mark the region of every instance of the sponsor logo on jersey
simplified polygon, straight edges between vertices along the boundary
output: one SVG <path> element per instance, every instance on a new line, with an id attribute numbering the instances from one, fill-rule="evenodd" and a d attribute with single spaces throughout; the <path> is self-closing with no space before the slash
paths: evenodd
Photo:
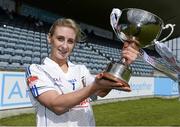
<path id="1" fill-rule="evenodd" d="M 75 90 L 76 88 L 77 80 L 76 79 L 72 79 L 67 81 L 72 85 L 72 89 Z"/>
<path id="2" fill-rule="evenodd" d="M 89 98 L 85 99 L 84 101 L 80 102 L 80 104 L 75 106 L 73 109 L 80 108 L 84 108 L 88 107 L 90 102 Z"/>

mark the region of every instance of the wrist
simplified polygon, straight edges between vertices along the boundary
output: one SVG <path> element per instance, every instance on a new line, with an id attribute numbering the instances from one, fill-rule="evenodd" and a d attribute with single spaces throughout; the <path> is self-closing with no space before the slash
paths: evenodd
<path id="1" fill-rule="evenodd" d="M 91 86 L 91 89 L 96 92 L 100 90 L 101 88 L 97 82 L 98 81 L 95 81 L 99 79 L 95 79 Z"/>

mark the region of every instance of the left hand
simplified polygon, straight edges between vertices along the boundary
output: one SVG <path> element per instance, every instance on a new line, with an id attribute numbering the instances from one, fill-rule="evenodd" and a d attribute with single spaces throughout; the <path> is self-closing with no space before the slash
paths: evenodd
<path id="1" fill-rule="evenodd" d="M 125 62 L 126 64 L 130 64 L 134 61 L 135 61 L 139 54 L 139 48 L 136 44 L 136 42 L 132 41 L 130 42 L 124 42 L 124 45 L 122 51 L 122 57 L 125 58 Z"/>
<path id="2" fill-rule="evenodd" d="M 113 86 L 115 87 L 109 88 L 105 88 L 100 90 L 95 94 L 101 97 L 103 97 L 107 95 L 111 90 L 112 88 L 117 89 L 123 91 L 130 92 L 131 90 L 129 85 L 125 84 L 120 80 L 118 80 L 118 79 L 113 81 L 114 80 L 110 80 L 104 75 L 107 75 L 103 72 L 101 73 L 100 73 L 96 75 L 96 79 L 101 80 L 103 79 L 106 80 L 112 81 L 112 84 L 115 83 L 113 84 L 117 84 Z"/>

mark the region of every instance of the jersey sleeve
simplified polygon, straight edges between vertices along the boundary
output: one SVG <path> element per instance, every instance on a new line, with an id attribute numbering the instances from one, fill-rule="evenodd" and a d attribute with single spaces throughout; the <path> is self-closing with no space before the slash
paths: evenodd
<path id="1" fill-rule="evenodd" d="M 54 87 L 54 86 L 53 82 L 49 79 L 43 71 L 39 69 L 38 68 L 36 64 L 33 64 L 29 66 L 26 70 L 26 79 L 28 87 L 33 96 L 36 97 L 45 92 L 49 90 L 57 90 Z"/>

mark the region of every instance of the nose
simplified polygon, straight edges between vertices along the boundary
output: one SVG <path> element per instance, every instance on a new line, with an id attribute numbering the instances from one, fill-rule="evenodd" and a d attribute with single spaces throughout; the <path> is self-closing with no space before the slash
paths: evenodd
<path id="1" fill-rule="evenodd" d="M 65 49 L 68 47 L 68 42 L 66 41 L 64 41 L 61 46 Z"/>

